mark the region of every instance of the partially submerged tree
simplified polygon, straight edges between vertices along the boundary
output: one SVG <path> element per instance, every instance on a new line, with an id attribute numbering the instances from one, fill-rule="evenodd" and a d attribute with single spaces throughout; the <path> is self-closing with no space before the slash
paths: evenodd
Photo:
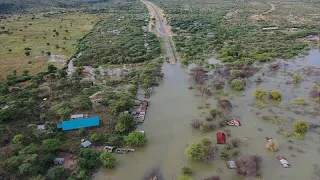
<path id="1" fill-rule="evenodd" d="M 208 78 L 207 72 L 203 69 L 205 68 L 200 67 L 196 67 L 196 68 L 191 69 L 191 75 L 197 84 L 201 85 L 200 86 L 199 88 L 202 96 L 209 90 L 205 87 L 204 86 L 205 83 Z"/>
<path id="2" fill-rule="evenodd" d="M 135 128 L 134 121 L 134 117 L 127 113 L 120 113 L 115 129 L 119 132 L 122 133 L 128 132 L 134 129 Z"/>
<path id="3" fill-rule="evenodd" d="M 223 111 L 228 112 L 232 111 L 233 106 L 232 105 L 230 101 L 228 100 L 218 100 L 217 103 L 218 105 Z"/>
<path id="4" fill-rule="evenodd" d="M 116 158 L 109 152 L 104 152 L 100 155 L 100 159 L 102 162 L 104 167 L 109 168 L 114 168 L 114 167 L 116 163 Z"/>
<path id="5" fill-rule="evenodd" d="M 238 174 L 245 175 L 243 176 L 250 177 L 256 177 L 260 175 L 261 173 L 261 165 L 262 159 L 260 156 L 256 155 L 252 155 L 248 156 L 244 156 L 240 157 L 235 160 L 237 167 Z"/>
<path id="6" fill-rule="evenodd" d="M 125 142 L 129 144 L 130 145 L 134 146 L 141 147 L 145 145 L 146 145 L 147 141 L 147 140 L 146 136 L 143 133 L 136 131 L 129 133 L 129 135 L 125 137 Z"/>

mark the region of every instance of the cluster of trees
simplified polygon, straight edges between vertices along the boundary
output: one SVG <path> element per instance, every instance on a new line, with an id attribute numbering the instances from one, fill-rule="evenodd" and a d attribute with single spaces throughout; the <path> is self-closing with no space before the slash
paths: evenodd
<path id="1" fill-rule="evenodd" d="M 177 1 L 158 2 L 165 10 L 169 18 L 169 22 L 174 32 L 178 35 L 173 38 L 176 46 L 176 49 L 183 58 L 183 62 L 186 64 L 191 61 L 198 60 L 204 60 L 207 55 L 211 55 L 214 51 L 223 62 L 246 61 L 255 61 L 264 62 L 276 58 L 282 58 L 287 59 L 296 56 L 309 50 L 307 43 L 297 40 L 303 38 L 309 35 L 319 34 L 319 25 L 314 25 L 308 22 L 299 23 L 300 30 L 294 33 L 280 30 L 278 31 L 263 31 L 262 28 L 268 26 L 273 26 L 274 22 L 263 20 L 253 23 L 249 16 L 258 12 L 253 12 L 252 7 L 245 5 L 241 2 L 236 3 L 232 2 L 218 1 L 214 4 L 207 2 L 193 2 L 185 1 L 177 3 Z M 280 22 L 279 29 L 285 29 L 291 26 L 296 26 L 296 24 L 286 22 Z M 229 15 L 228 12 L 235 12 L 236 16 Z M 180 4 L 189 4 L 188 9 Z M 236 9 L 241 9 L 241 12 L 237 12 Z"/>
<path id="2" fill-rule="evenodd" d="M 102 64 L 114 64 L 137 63 L 147 61 L 154 59 L 160 55 L 161 51 L 160 43 L 157 37 L 153 34 L 142 29 L 142 26 L 147 26 L 148 23 L 145 19 L 147 12 L 141 12 L 138 14 L 132 14 L 130 9 L 127 13 L 122 12 L 118 14 L 119 10 L 115 10 L 115 14 L 107 18 L 94 27 L 94 28 L 86 37 L 82 39 L 78 47 L 78 51 L 83 53 L 74 63 L 76 66 Z M 141 4 L 140 8 L 144 8 Z"/>

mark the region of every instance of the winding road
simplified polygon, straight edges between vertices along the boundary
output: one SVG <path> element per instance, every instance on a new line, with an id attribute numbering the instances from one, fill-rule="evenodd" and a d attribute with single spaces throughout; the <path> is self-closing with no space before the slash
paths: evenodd
<path id="1" fill-rule="evenodd" d="M 176 58 L 174 55 L 171 44 L 170 43 L 170 32 L 168 31 L 169 27 L 166 25 L 166 21 L 165 19 L 160 12 L 160 8 L 151 2 L 145 0 L 141 0 L 141 2 L 145 4 L 147 7 L 150 13 L 152 13 L 156 19 L 156 29 L 157 36 L 163 38 L 165 43 L 166 55 L 167 58 L 168 56 L 170 63 L 171 64 L 176 64 Z"/>

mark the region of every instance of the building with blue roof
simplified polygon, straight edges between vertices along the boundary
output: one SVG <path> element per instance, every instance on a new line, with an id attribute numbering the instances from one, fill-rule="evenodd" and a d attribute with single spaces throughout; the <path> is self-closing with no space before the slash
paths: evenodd
<path id="1" fill-rule="evenodd" d="M 70 130 L 78 129 L 82 128 L 98 126 L 100 125 L 99 117 L 92 117 L 88 118 L 85 118 L 70 120 L 62 122 L 62 123 L 57 125 L 58 130 L 59 129 L 62 129 L 63 131 Z"/>

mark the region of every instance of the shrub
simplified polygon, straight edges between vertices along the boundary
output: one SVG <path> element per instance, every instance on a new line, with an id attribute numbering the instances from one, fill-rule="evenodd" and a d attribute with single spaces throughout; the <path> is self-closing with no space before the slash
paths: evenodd
<path id="1" fill-rule="evenodd" d="M 179 176 L 178 180 L 192 180 L 192 177 L 191 177 L 187 175 L 179 175 Z"/>
<path id="2" fill-rule="evenodd" d="M 305 101 L 306 100 L 301 97 L 298 98 L 296 98 L 293 102 L 294 104 L 301 105 L 307 105 L 309 104 Z"/>
<path id="3" fill-rule="evenodd" d="M 84 128 L 80 128 L 77 132 L 77 135 L 80 136 L 80 137 L 85 135 L 85 129 Z"/>
<path id="4" fill-rule="evenodd" d="M 305 134 L 306 133 L 308 128 L 308 124 L 304 121 L 299 121 L 295 123 L 294 126 L 294 132 L 302 134 Z"/>
<path id="5" fill-rule="evenodd" d="M 61 146 L 63 144 L 59 141 L 61 140 L 55 139 L 47 139 L 43 141 L 42 142 L 42 148 L 47 151 L 54 151 L 58 150 Z"/>
<path id="6" fill-rule="evenodd" d="M 302 76 L 299 74 L 295 74 L 291 77 L 293 78 L 293 82 L 296 83 L 296 84 L 301 82 L 302 80 Z"/>
<path id="7" fill-rule="evenodd" d="M 147 142 L 146 136 L 143 133 L 137 131 L 129 133 L 129 135 L 125 137 L 125 142 L 133 146 L 137 146 L 140 147 L 144 146 Z"/>
<path id="8" fill-rule="evenodd" d="M 222 151 L 220 154 L 220 158 L 226 160 L 230 157 L 230 155 L 229 151 Z"/>
<path id="9" fill-rule="evenodd" d="M 87 149 L 81 149 L 79 153 L 79 158 L 77 159 L 77 163 L 78 167 L 79 167 L 86 170 L 91 170 L 96 168 L 100 166 L 101 164 L 101 162 L 99 158 L 100 156 L 100 152 L 97 152 L 89 148 L 85 148 Z"/>
<path id="10" fill-rule="evenodd" d="M 245 82 L 243 80 L 239 79 L 235 79 L 231 81 L 231 84 L 232 88 L 233 88 L 238 91 L 239 91 L 243 90 L 245 86 Z"/>
<path id="11" fill-rule="evenodd" d="M 255 88 L 253 93 L 255 98 L 257 99 L 264 100 L 267 94 L 267 92 L 263 89 L 259 88 Z"/>
<path id="12" fill-rule="evenodd" d="M 221 111 L 217 109 L 212 109 L 211 108 L 210 113 L 213 118 L 215 118 L 219 115 L 221 115 Z"/>
<path id="13" fill-rule="evenodd" d="M 240 143 L 241 145 L 241 140 L 236 138 L 235 138 L 231 140 L 230 143 L 232 146 L 236 148 L 239 147 Z"/>
<path id="14" fill-rule="evenodd" d="M 235 160 L 237 167 L 238 174 L 241 174 L 248 177 L 253 177 L 253 178 L 259 175 L 260 173 L 260 168 L 262 160 L 263 159 L 259 156 L 255 155 L 251 155 L 251 156 L 240 157 Z"/>
<path id="15" fill-rule="evenodd" d="M 100 155 L 100 159 L 102 162 L 104 167 L 109 168 L 114 168 L 116 162 L 116 158 L 109 152 L 104 152 Z"/>
<path id="16" fill-rule="evenodd" d="M 55 166 L 50 169 L 49 170 L 47 173 L 47 178 L 51 180 L 67 179 L 70 175 L 70 170 L 68 169 L 63 168 L 65 167 L 59 166 Z"/>
<path id="17" fill-rule="evenodd" d="M 205 137 L 201 139 L 201 143 L 206 147 L 208 147 L 212 145 L 212 142 L 210 141 L 211 140 L 206 137 Z"/>
<path id="18" fill-rule="evenodd" d="M 199 143 L 191 143 L 189 147 L 186 149 L 185 154 L 189 157 L 194 160 L 200 160 L 204 158 L 206 152 L 206 148 L 203 144 Z"/>
<path id="19" fill-rule="evenodd" d="M 190 168 L 186 166 L 185 166 L 181 168 L 181 173 L 184 175 L 191 176 L 193 172 L 192 172 L 191 168 Z"/>
<path id="20" fill-rule="evenodd" d="M 19 135 L 15 135 L 12 142 L 15 144 L 22 144 L 24 139 L 24 136 L 21 134 L 17 134 Z"/>
<path id="21" fill-rule="evenodd" d="M 273 90 L 269 92 L 269 98 L 274 100 L 281 101 L 282 99 L 282 95 L 279 91 Z"/>
<path id="22" fill-rule="evenodd" d="M 90 141 L 96 143 L 102 140 L 102 135 L 97 133 L 93 133 L 92 135 L 91 133 L 90 140 Z"/>
<path id="23" fill-rule="evenodd" d="M 191 126 L 195 129 L 200 129 L 200 128 L 203 123 L 203 122 L 197 119 L 196 119 L 192 121 Z"/>

